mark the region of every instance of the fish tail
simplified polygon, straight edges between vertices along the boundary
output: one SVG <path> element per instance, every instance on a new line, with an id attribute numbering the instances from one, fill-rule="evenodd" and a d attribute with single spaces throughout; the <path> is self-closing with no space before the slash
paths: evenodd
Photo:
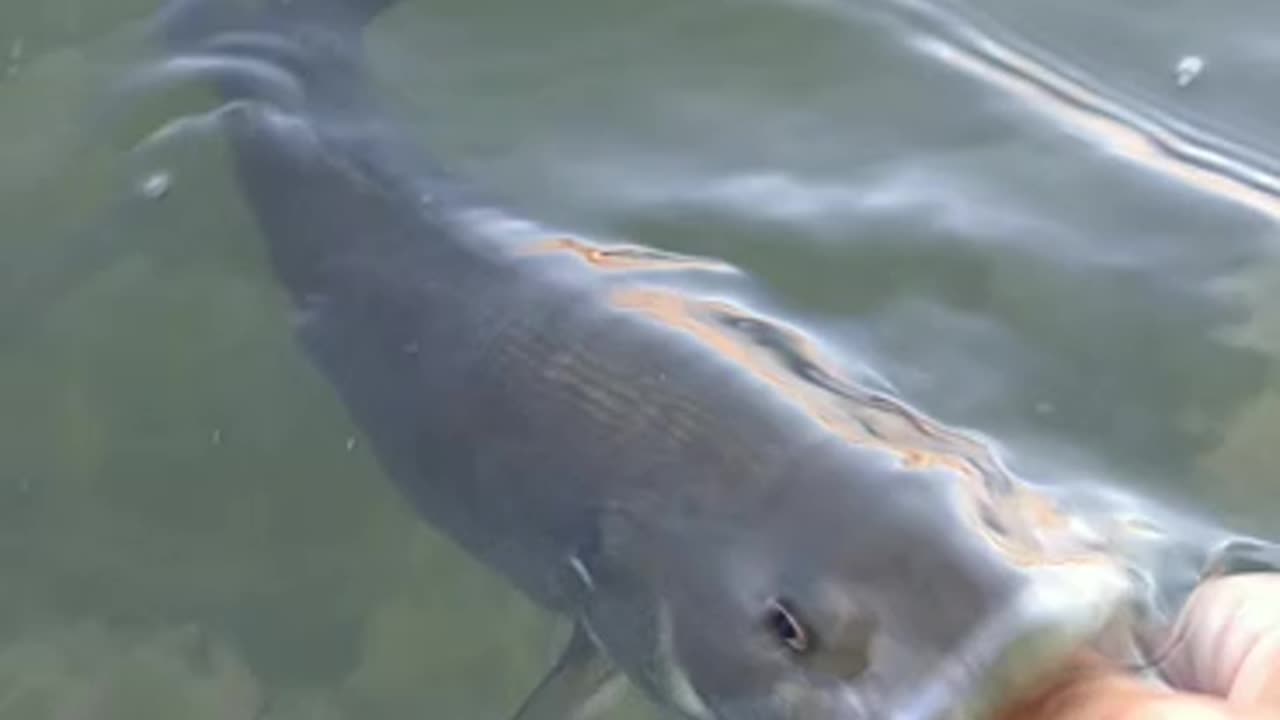
<path id="1" fill-rule="evenodd" d="M 399 0 L 170 0 L 154 18 L 151 33 L 175 57 L 213 60 L 205 64 L 218 70 L 210 75 L 224 101 L 257 100 L 280 106 L 295 105 L 305 100 L 312 108 L 321 107 L 330 112 L 358 106 L 365 98 L 352 96 L 354 90 L 364 87 L 362 31 L 381 13 L 396 4 Z"/>
<path id="2" fill-rule="evenodd" d="M 322 28 L 336 39 L 352 40 L 377 16 L 399 0 L 170 0 L 156 16 L 155 29 L 171 48 L 195 48 L 212 37 L 239 30 L 269 31 L 285 34 L 305 29 L 317 30 Z"/>

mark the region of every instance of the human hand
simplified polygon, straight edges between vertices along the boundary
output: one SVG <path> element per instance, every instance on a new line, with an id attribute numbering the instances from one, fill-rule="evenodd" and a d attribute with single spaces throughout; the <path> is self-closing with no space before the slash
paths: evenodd
<path id="1" fill-rule="evenodd" d="M 1173 630 L 1175 642 L 1163 670 L 1177 691 L 1152 686 L 1126 675 L 1093 656 L 1078 656 L 1054 683 L 1006 709 L 999 720 L 1280 720 L 1280 574 L 1246 574 L 1211 580 L 1198 587 L 1189 600 Z"/>

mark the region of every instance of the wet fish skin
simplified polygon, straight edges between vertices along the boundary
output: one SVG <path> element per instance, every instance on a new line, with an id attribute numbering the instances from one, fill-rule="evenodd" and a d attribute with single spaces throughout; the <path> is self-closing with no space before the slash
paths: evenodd
<path id="1" fill-rule="evenodd" d="M 574 619 L 580 628 L 564 659 L 518 716 L 530 720 L 585 706 L 617 668 L 657 702 L 688 717 L 745 720 L 939 717 L 974 690 L 993 659 L 1019 635 L 983 634 L 995 618 L 1024 630 L 1044 621 L 1028 603 L 1032 575 L 973 524 L 964 488 L 944 468 L 911 466 L 890 452 L 849 442 L 767 360 L 770 351 L 717 313 L 723 307 L 656 273 L 611 271 L 573 252 L 545 250 L 552 236 L 535 232 L 445 179 L 379 111 L 360 64 L 359 29 L 390 1 L 297 0 L 271 4 L 250 23 L 228 2 L 181 0 L 157 24 L 176 54 L 247 58 L 284 73 L 292 82 L 263 82 L 241 62 L 210 74 L 226 103 L 221 113 L 241 186 L 261 228 L 276 275 L 296 307 L 298 338 L 344 402 L 382 466 L 425 519 L 543 605 Z M 781 604 L 797 617 L 810 644 L 799 652 L 778 641 L 767 621 Z M 1082 607 L 1112 591 L 1109 567 L 1080 589 Z M 743 327 L 766 321 L 742 312 Z"/>

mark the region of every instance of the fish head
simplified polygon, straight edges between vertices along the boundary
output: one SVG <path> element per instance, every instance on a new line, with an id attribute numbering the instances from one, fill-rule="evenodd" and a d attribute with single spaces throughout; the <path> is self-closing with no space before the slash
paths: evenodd
<path id="1" fill-rule="evenodd" d="M 754 508 L 744 508 L 716 529 L 690 531 L 679 549 L 679 572 L 662 591 L 657 664 L 663 699 L 690 717 L 723 720 L 922 720 L 982 717 L 1010 694 L 1041 677 L 1074 650 L 1115 625 L 1133 585 L 1124 566 L 1067 528 L 1014 531 L 1014 521 L 1047 524 L 1025 497 L 1005 497 L 1001 507 L 983 507 L 955 476 L 882 462 L 853 461 L 839 453 L 800 467 Z"/>

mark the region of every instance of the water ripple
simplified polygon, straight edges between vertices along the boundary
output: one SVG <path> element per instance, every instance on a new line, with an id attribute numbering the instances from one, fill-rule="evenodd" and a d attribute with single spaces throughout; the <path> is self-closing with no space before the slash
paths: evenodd
<path id="1" fill-rule="evenodd" d="M 1080 138 L 1195 191 L 1244 207 L 1270 219 L 1280 221 L 1280 162 L 1222 136 L 1142 104 L 1134 97 L 1123 97 L 1068 64 L 1022 42 L 968 7 L 962 12 L 928 0 L 895 0 L 886 6 L 868 7 L 839 0 L 790 0 L 793 4 L 837 14 L 853 22 L 886 22 L 900 33 L 906 25 L 909 42 L 919 51 L 1013 97 Z"/>
<path id="2" fill-rule="evenodd" d="M 1013 39 L 1000 37 L 957 13 L 929 3 L 906 0 L 900 5 L 930 29 L 915 38 L 915 47 L 943 63 L 1010 94 L 1078 136 L 1136 164 L 1200 192 L 1242 206 L 1273 219 L 1280 219 L 1280 176 L 1266 166 L 1276 164 L 1241 146 L 1165 114 L 1143 108 L 1131 99 L 1118 97 L 1060 62 L 1049 62 L 1030 49 L 1018 47 Z"/>

